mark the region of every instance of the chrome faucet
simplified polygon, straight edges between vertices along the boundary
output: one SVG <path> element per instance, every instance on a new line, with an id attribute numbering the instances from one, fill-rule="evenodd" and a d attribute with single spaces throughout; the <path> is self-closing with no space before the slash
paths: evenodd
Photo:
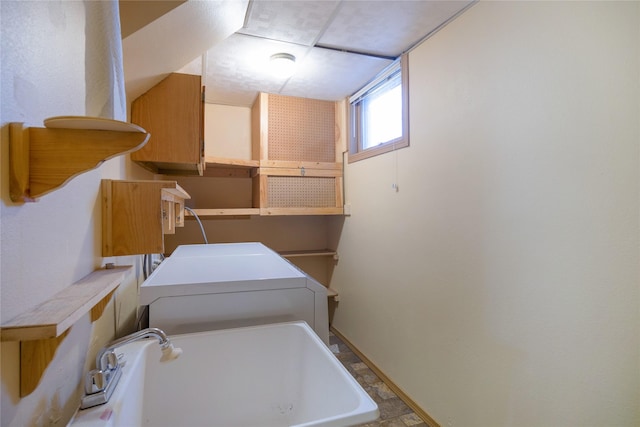
<path id="1" fill-rule="evenodd" d="M 115 349 L 126 344 L 146 338 L 153 337 L 158 340 L 162 353 L 161 362 L 172 360 L 177 358 L 183 351 L 179 348 L 175 348 L 167 336 L 161 329 L 155 328 L 147 328 L 123 337 L 114 341 L 100 350 L 97 355 L 96 360 L 96 369 L 88 372 L 85 381 L 85 394 L 82 399 L 80 408 L 84 409 L 106 403 L 111 396 L 122 374 L 122 365 L 118 357 L 115 352 Z"/>

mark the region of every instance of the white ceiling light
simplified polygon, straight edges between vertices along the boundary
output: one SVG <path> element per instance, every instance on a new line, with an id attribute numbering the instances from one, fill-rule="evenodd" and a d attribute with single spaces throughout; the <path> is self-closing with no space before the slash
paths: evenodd
<path id="1" fill-rule="evenodd" d="M 270 56 L 270 70 L 273 75 L 277 77 L 284 78 L 288 78 L 294 73 L 295 69 L 295 56 L 291 54 L 285 53 L 278 53 Z"/>

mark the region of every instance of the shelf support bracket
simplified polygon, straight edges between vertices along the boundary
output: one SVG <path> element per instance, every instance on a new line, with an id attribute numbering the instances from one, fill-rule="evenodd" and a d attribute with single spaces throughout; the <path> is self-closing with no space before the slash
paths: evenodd
<path id="1" fill-rule="evenodd" d="M 38 128 L 34 127 L 24 128 L 22 123 L 9 123 L 10 198 L 14 202 L 34 202 L 37 198 L 63 186 L 72 178 L 84 172 L 94 169 L 110 158 L 140 149 L 148 140 L 150 135 L 141 128 L 129 131 L 98 129 L 104 120 L 85 118 L 86 128 Z"/>
<path id="2" fill-rule="evenodd" d="M 67 330 L 57 337 L 45 339 L 25 341 L 20 341 L 20 397 L 24 397 L 32 393 L 37 387 L 44 372 L 54 357 L 58 347 L 68 334 L 69 330 Z"/>

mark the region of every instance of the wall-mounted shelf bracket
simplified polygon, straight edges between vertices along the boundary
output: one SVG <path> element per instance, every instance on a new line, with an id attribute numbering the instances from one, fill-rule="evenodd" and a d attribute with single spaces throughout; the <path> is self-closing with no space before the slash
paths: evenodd
<path id="1" fill-rule="evenodd" d="M 45 120 L 45 128 L 30 127 L 25 129 L 22 123 L 9 123 L 10 198 L 15 202 L 33 202 L 39 197 L 61 187 L 74 177 L 82 173 L 95 168 L 105 161 L 116 156 L 137 150 L 144 146 L 149 138 L 149 134 L 142 128 L 134 124 L 107 119 L 87 117 L 56 117 Z"/>

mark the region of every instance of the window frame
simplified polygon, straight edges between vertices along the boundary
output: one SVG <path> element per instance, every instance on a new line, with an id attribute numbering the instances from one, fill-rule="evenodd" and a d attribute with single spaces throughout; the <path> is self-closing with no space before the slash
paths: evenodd
<path id="1" fill-rule="evenodd" d="M 409 95 L 408 54 L 403 54 L 371 81 L 348 99 L 349 105 L 349 142 L 348 163 L 352 163 L 409 146 Z M 364 149 L 362 138 L 363 133 L 362 124 L 362 103 L 364 98 L 373 93 L 393 76 L 399 71 L 401 75 L 402 109 L 402 137 L 368 148 Z"/>

